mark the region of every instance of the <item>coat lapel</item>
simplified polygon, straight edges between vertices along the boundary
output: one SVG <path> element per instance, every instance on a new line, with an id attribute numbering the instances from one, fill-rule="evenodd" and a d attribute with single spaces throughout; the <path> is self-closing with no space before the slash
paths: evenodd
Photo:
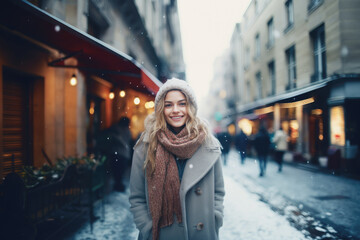
<path id="1" fill-rule="evenodd" d="M 195 153 L 192 158 L 189 159 L 186 164 L 180 188 L 185 195 L 187 191 L 205 176 L 215 163 L 219 157 L 221 153 L 220 148 L 216 146 L 212 147 L 202 145 Z"/>

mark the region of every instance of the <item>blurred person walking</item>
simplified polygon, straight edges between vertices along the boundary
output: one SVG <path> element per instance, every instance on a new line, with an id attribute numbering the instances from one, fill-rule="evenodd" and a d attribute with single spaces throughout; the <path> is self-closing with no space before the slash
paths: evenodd
<path id="1" fill-rule="evenodd" d="M 132 148 L 132 141 L 131 134 L 129 129 L 130 121 L 128 117 L 122 117 L 118 122 L 114 124 L 109 128 L 105 130 L 101 133 L 97 143 L 98 149 L 101 155 L 106 155 L 110 165 L 112 174 L 114 181 L 114 190 L 119 191 L 125 191 L 125 186 L 123 182 L 123 177 L 125 172 L 130 165 L 131 160 Z"/>
<path id="2" fill-rule="evenodd" d="M 224 165 L 226 165 L 228 156 L 230 149 L 232 141 L 232 137 L 228 131 L 222 131 L 224 132 L 219 132 L 216 136 L 221 144 L 222 146 L 222 156 Z"/>
<path id="3" fill-rule="evenodd" d="M 255 135 L 254 142 L 254 146 L 257 153 L 259 164 L 260 169 L 260 173 L 259 176 L 261 177 L 265 175 L 267 162 L 267 157 L 269 152 L 270 144 L 270 138 L 268 133 L 264 126 L 261 126 L 258 133 Z"/>
<path id="4" fill-rule="evenodd" d="M 283 130 L 281 126 L 275 133 L 275 134 L 272 141 L 275 145 L 275 154 L 274 152 L 275 160 L 278 165 L 278 172 L 281 172 L 282 170 L 283 162 L 283 158 L 284 154 L 287 149 L 287 145 L 288 137 L 287 135 Z"/>
<path id="5" fill-rule="evenodd" d="M 223 219 L 223 211 L 224 185 L 221 160 L 221 147 L 219 141 L 210 133 L 206 123 L 197 117 L 197 104 L 194 92 L 187 82 L 177 79 L 170 79 L 159 90 L 155 99 L 155 112 L 149 115 L 145 121 L 145 130 L 135 146 L 130 181 L 130 209 L 134 217 L 135 224 L 140 233 L 138 239 L 169 240 L 219 240 L 219 229 L 222 225 Z"/>
<path id="6" fill-rule="evenodd" d="M 235 146 L 240 155 L 241 163 L 242 165 L 243 163 L 244 165 L 247 154 L 246 154 L 248 142 L 248 138 L 246 134 L 244 133 L 242 129 L 240 129 L 238 134 L 235 137 Z"/>

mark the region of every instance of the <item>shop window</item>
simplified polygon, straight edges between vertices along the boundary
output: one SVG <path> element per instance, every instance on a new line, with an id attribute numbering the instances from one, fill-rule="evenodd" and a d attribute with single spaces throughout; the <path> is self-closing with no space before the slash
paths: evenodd
<path id="1" fill-rule="evenodd" d="M 344 110 L 342 106 L 335 106 L 330 109 L 330 140 L 332 145 L 336 145 L 343 146 L 345 145 L 345 131 L 344 114 Z"/>

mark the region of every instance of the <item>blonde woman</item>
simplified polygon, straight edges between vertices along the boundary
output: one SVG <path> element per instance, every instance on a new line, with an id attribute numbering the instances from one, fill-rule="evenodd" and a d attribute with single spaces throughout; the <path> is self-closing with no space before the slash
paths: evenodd
<path id="1" fill-rule="evenodd" d="M 220 144 L 210 132 L 205 123 L 197 117 L 197 104 L 194 92 L 187 82 L 173 78 L 165 83 L 159 90 L 155 99 L 155 112 L 147 117 L 145 124 L 146 129 L 135 146 L 130 181 L 130 199 L 131 209 L 136 226 L 140 230 L 138 239 L 169 240 L 214 240 L 219 239 L 218 233 L 223 221 L 223 210 L 224 186 L 221 163 L 221 151 Z"/>

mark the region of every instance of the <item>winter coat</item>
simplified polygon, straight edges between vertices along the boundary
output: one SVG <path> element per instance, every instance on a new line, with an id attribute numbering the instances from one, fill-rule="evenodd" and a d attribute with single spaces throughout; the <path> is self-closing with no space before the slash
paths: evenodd
<path id="1" fill-rule="evenodd" d="M 279 151 L 286 151 L 287 149 L 287 138 L 288 138 L 285 132 L 284 131 L 279 129 L 279 130 L 276 131 L 274 136 L 273 141 L 276 145 L 276 150 Z"/>
<path id="2" fill-rule="evenodd" d="M 246 134 L 242 131 L 240 133 L 235 136 L 235 144 L 236 148 L 238 151 L 242 151 L 246 150 L 247 146 L 248 138 Z"/>
<path id="3" fill-rule="evenodd" d="M 256 151 L 258 155 L 267 155 L 269 151 L 270 147 L 270 137 L 266 130 L 260 130 L 256 135 L 254 141 L 254 146 Z"/>
<path id="4" fill-rule="evenodd" d="M 206 141 L 195 153 L 191 158 L 187 160 L 180 187 L 180 199 L 182 211 L 182 223 L 178 223 L 175 219 L 171 226 L 160 228 L 160 240 L 215 240 L 219 239 L 218 233 L 223 221 L 223 210 L 224 186 L 221 163 L 221 152 L 219 143 L 212 137 L 213 141 Z M 145 240 L 152 239 L 152 220 L 149 209 L 147 188 L 146 175 L 143 167 L 148 145 L 148 137 L 144 135 L 144 139 L 135 146 L 130 179 L 130 195 L 129 200 L 131 205 L 130 209 L 133 215 L 136 226 L 140 231 L 138 239 Z"/>

